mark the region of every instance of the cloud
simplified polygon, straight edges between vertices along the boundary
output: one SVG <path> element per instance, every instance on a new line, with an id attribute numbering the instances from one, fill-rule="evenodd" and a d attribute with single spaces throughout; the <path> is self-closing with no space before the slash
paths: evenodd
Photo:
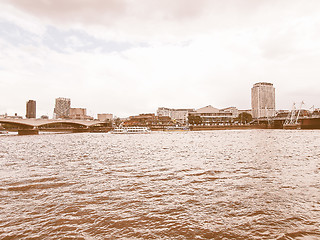
<path id="1" fill-rule="evenodd" d="M 262 13 L 258 10 L 267 3 L 266 2 L 247 0 L 241 1 L 229 0 L 225 1 L 215 0 L 160 0 L 139 0 L 139 2 L 131 0 L 53 0 L 5 0 L 8 5 L 25 13 L 28 13 L 34 17 L 53 25 L 57 24 L 64 28 L 75 27 L 86 27 L 88 31 L 97 36 L 105 36 L 118 38 L 125 38 L 132 37 L 140 40 L 149 37 L 153 37 L 157 40 L 162 39 L 182 38 L 189 37 L 196 33 L 212 32 L 215 29 L 228 28 L 240 25 L 246 21 L 250 21 L 252 16 L 257 16 Z"/>
<path id="2" fill-rule="evenodd" d="M 278 107 L 289 108 L 292 103 L 292 93 L 303 84 L 305 88 L 299 92 L 299 96 L 308 95 L 308 89 L 313 89 L 310 99 L 317 106 L 316 96 L 320 88 L 317 78 L 319 74 L 317 63 L 320 59 L 319 25 L 320 21 L 318 14 L 320 3 L 311 0 L 307 2 L 278 0 L 263 1 L 249 0 L 197 0 L 109 0 L 67 0 L 4 0 L 0 5 L 0 87 L 8 90 L 8 94 L 1 94 L 0 102 L 15 102 L 10 107 L 23 112 L 28 99 L 35 99 L 42 114 L 52 113 L 55 97 L 71 97 L 73 107 L 87 107 L 89 113 L 110 112 L 123 117 L 144 112 L 153 112 L 160 106 L 179 108 L 198 108 L 209 104 L 221 108 L 232 105 L 241 108 L 250 108 L 250 89 L 255 82 L 265 81 L 274 83 L 277 90 Z M 0 106 L 0 114 L 4 108 Z"/>
<path id="3" fill-rule="evenodd" d="M 267 1 L 245 0 L 241 1 L 233 0 L 227 0 L 223 1 L 217 0 L 140 0 L 138 1 L 128 0 L 33 0 L 4 0 L 12 9 L 20 9 L 20 12 L 27 13 L 48 25 L 55 25 L 67 29 L 74 28 L 86 29 L 87 32 L 98 38 L 122 40 L 123 41 L 169 41 L 171 42 L 192 39 L 195 34 L 212 34 L 230 29 L 241 31 L 253 31 L 266 28 L 279 26 L 287 22 L 291 22 L 300 17 L 316 15 L 320 7 L 320 3 L 312 0 L 305 3 L 297 0 L 293 0 L 289 2 L 286 0 L 271 0 Z"/>

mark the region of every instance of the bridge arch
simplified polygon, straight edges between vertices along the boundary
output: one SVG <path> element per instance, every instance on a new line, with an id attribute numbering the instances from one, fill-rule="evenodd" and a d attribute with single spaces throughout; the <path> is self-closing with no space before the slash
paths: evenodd
<path id="1" fill-rule="evenodd" d="M 88 128 L 88 126 L 84 124 L 73 122 L 66 122 L 62 121 L 60 122 L 51 122 L 45 123 L 38 125 L 38 128 L 60 128 L 58 127 L 65 128 Z"/>
<path id="2" fill-rule="evenodd" d="M 22 123 L 17 121 L 17 122 L 2 120 L 0 120 L 0 124 L 6 129 L 12 129 L 16 127 L 19 129 L 30 129 L 34 128 L 34 126 L 30 124 L 26 123 Z"/>

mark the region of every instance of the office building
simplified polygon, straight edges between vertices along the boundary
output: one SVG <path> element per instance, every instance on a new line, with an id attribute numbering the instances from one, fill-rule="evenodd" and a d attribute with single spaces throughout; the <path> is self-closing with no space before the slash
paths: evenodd
<path id="1" fill-rule="evenodd" d="M 98 120 L 101 121 L 112 121 L 113 119 L 113 114 L 109 114 L 104 113 L 100 114 L 97 114 Z"/>
<path id="2" fill-rule="evenodd" d="M 70 118 L 70 112 L 71 100 L 68 98 L 58 98 L 55 100 L 55 104 L 54 113 L 56 119 L 61 118 Z"/>
<path id="3" fill-rule="evenodd" d="M 86 108 L 70 108 L 70 112 L 69 117 L 72 119 L 85 119 L 86 115 Z"/>
<path id="4" fill-rule="evenodd" d="M 251 90 L 251 97 L 252 113 L 252 117 L 255 118 L 260 118 L 271 117 L 275 116 L 275 89 L 273 86 L 273 84 L 264 82 L 261 82 L 254 84 Z"/>
<path id="5" fill-rule="evenodd" d="M 36 118 L 36 101 L 32 100 L 29 100 L 26 104 L 26 118 Z"/>
<path id="6" fill-rule="evenodd" d="M 73 119 L 86 120 L 93 120 L 93 117 L 88 116 L 87 113 L 87 109 L 85 108 L 70 108 L 70 111 L 69 118 Z"/>

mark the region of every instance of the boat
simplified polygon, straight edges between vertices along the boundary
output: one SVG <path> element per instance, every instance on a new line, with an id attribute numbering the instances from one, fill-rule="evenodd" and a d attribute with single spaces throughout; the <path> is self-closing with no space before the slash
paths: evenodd
<path id="1" fill-rule="evenodd" d="M 166 128 L 165 127 L 164 131 L 188 131 L 190 130 L 188 126 L 170 126 Z"/>
<path id="2" fill-rule="evenodd" d="M 110 132 L 113 134 L 142 134 L 151 133 L 151 130 L 149 128 L 145 127 L 134 126 L 132 127 L 124 127 L 120 126 L 120 127 L 115 128 Z"/>

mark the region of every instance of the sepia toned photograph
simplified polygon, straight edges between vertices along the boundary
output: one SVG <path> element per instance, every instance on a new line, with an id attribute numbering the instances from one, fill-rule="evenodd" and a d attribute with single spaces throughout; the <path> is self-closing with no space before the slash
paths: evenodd
<path id="1" fill-rule="evenodd" d="M 152 240 L 320 240 L 320 1 L 315 0 L 13 0 L 0 0 L 0 240 Z"/>

